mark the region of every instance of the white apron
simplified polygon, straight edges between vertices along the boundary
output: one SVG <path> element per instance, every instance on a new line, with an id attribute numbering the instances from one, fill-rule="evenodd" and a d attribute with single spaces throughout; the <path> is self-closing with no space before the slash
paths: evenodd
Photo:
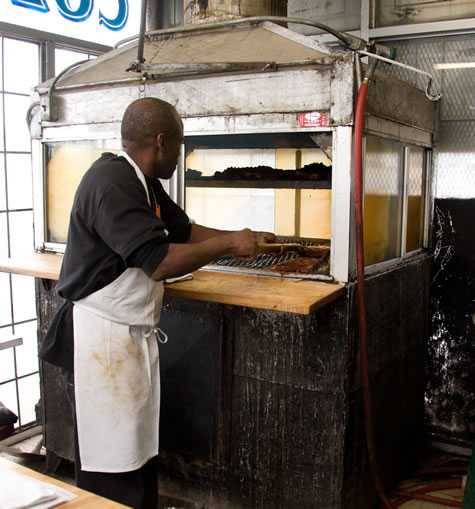
<path id="1" fill-rule="evenodd" d="M 141 269 L 129 268 L 108 286 L 81 300 L 75 302 L 73 311 L 74 331 L 74 373 L 77 426 L 81 468 L 86 471 L 111 473 L 124 472 L 138 469 L 158 453 L 160 392 L 159 357 L 158 343 L 160 339 L 159 322 L 164 289 L 162 283 L 151 280 Z M 148 195 L 143 176 L 134 163 L 134 168 Z"/>

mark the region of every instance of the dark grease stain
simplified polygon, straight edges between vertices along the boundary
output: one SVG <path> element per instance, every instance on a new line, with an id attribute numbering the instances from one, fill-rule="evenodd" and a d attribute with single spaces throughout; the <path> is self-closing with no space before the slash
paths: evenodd
<path id="1" fill-rule="evenodd" d="M 426 410 L 429 425 L 437 431 L 462 438 L 472 438 L 475 431 L 475 238 L 474 230 L 475 199 L 438 199 L 435 204 L 434 225 L 434 252 L 433 275 L 431 291 L 431 333 L 428 344 L 427 367 Z"/>

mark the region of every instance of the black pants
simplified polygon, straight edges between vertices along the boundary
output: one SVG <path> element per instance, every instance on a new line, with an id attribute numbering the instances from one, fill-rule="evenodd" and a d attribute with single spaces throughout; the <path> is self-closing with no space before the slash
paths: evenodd
<path id="1" fill-rule="evenodd" d="M 154 457 L 138 470 L 128 472 L 116 473 L 86 472 L 81 469 L 77 431 L 74 389 L 74 379 L 72 373 L 64 371 L 64 377 L 68 399 L 71 406 L 74 422 L 75 446 L 75 471 L 76 483 L 78 487 L 136 509 L 157 509 L 159 500 L 158 493 L 158 457 Z"/>

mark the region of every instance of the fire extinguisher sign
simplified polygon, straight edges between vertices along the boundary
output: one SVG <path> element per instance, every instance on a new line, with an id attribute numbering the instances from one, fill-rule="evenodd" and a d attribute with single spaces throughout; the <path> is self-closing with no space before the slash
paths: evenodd
<path id="1" fill-rule="evenodd" d="M 315 111 L 311 112 L 305 112 L 299 113 L 297 117 L 298 125 L 301 129 L 302 128 L 329 127 L 330 123 L 329 112 L 324 112 Z"/>

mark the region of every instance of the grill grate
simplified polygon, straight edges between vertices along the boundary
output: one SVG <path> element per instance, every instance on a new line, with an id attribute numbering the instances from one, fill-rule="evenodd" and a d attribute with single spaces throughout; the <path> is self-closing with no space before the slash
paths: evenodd
<path id="1" fill-rule="evenodd" d="M 234 267 L 239 267 L 251 269 L 261 269 L 268 268 L 274 265 L 287 262 L 297 257 L 297 253 L 287 253 L 283 255 L 265 254 L 259 254 L 255 257 L 250 259 L 242 259 L 229 256 L 221 257 L 213 263 L 219 266 Z"/>
<path id="2" fill-rule="evenodd" d="M 276 265 L 286 263 L 299 257 L 299 254 L 295 252 L 289 252 L 282 254 L 262 253 L 251 259 L 245 258 L 238 258 L 231 256 L 225 256 L 218 259 L 213 262 L 210 267 L 215 269 L 240 271 L 244 273 L 251 271 L 255 272 L 264 271 Z M 323 242 L 312 239 L 307 239 L 286 237 L 284 238 L 278 238 L 277 241 L 283 243 L 298 243 L 304 246 L 314 246 Z M 327 273 L 326 269 L 322 267 L 323 270 L 317 270 L 315 274 Z M 300 274 L 304 279 L 306 275 Z M 307 277 L 311 277 L 310 273 Z"/>

